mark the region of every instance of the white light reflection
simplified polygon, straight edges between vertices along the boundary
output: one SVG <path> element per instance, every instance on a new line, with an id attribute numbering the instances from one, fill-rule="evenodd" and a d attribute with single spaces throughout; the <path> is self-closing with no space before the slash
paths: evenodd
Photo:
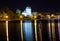
<path id="1" fill-rule="evenodd" d="M 33 41 L 33 33 L 32 26 L 32 22 L 29 20 L 25 20 L 23 24 L 24 34 L 25 41 Z"/>
<path id="2" fill-rule="evenodd" d="M 58 27 L 59 37 L 59 41 L 60 39 L 60 17 L 58 15 Z"/>
<path id="3" fill-rule="evenodd" d="M 34 20 L 35 32 L 35 37 L 36 41 L 38 41 L 37 38 L 37 22 L 38 21 Z"/>
<path id="4" fill-rule="evenodd" d="M 53 19 L 52 21 L 52 25 L 51 23 L 52 27 L 52 33 L 53 41 L 55 41 L 56 40 L 55 35 L 55 24 Z"/>
<path id="5" fill-rule="evenodd" d="M 6 21 L 6 31 L 7 41 L 9 41 L 8 30 L 8 21 Z"/>
<path id="6" fill-rule="evenodd" d="M 21 27 L 21 37 L 22 41 L 23 41 L 23 33 L 22 24 L 22 20 L 20 21 Z"/>
<path id="7" fill-rule="evenodd" d="M 51 36 L 51 30 L 50 21 L 49 19 L 48 27 L 49 35 L 50 41 L 52 41 Z"/>

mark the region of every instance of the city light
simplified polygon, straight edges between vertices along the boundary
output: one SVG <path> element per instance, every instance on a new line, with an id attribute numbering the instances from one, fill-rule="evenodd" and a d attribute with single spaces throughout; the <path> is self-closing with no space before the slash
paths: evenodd
<path id="1" fill-rule="evenodd" d="M 60 38 L 60 16 L 58 16 L 58 26 L 59 36 L 59 40 Z"/>
<path id="2" fill-rule="evenodd" d="M 3 15 L 3 18 L 1 19 L 8 20 L 9 18 L 9 16 L 7 15 Z"/>
<path id="3" fill-rule="evenodd" d="M 48 35 L 47 35 L 50 41 L 55 41 L 56 40 L 56 36 L 58 37 L 59 36 L 59 39 L 60 39 L 60 35 L 57 36 L 56 33 L 60 34 L 60 15 L 57 14 L 54 14 L 52 13 L 51 15 L 50 13 L 44 14 L 44 13 L 32 12 L 31 7 L 26 7 L 26 9 L 21 13 L 21 11 L 18 9 L 16 10 L 16 14 L 13 14 L 12 15 L 8 13 L 3 12 L 3 14 L 0 15 L 0 20 L 3 20 L 5 23 L 4 25 L 5 25 L 6 28 L 6 39 L 8 41 L 11 39 L 9 37 L 10 34 L 9 34 L 10 32 L 9 31 L 10 31 L 10 28 L 9 31 L 8 31 L 8 26 L 10 26 L 10 22 L 12 21 L 12 19 L 15 19 L 13 21 L 16 21 L 17 19 L 18 23 L 14 24 L 12 23 L 13 25 L 12 25 L 13 28 L 13 25 L 15 26 L 16 24 L 19 24 L 20 27 L 20 33 L 19 34 L 22 35 L 20 37 L 17 37 L 21 39 L 21 41 L 25 41 L 24 39 L 26 39 L 28 41 L 29 39 L 27 39 L 27 37 L 30 38 L 30 40 L 32 40 L 32 41 L 35 40 L 35 41 L 39 41 L 40 38 L 40 41 L 43 41 L 44 34 L 43 33 L 44 31 L 47 30 L 46 35 L 48 33 Z M 46 29 L 44 30 L 44 26 L 46 26 Z M 26 19 L 27 20 L 26 23 L 24 23 Z M 39 23 L 37 23 L 39 21 L 39 22 L 42 22 L 39 24 Z M 29 23 L 27 23 L 28 21 L 30 21 Z M 38 27 L 38 24 L 40 27 Z M 38 39 L 38 37 L 41 37 Z M 39 33 L 40 35 L 37 34 Z M 45 21 L 47 21 L 46 23 Z M 25 25 L 23 26 L 23 24 Z M 40 30 L 38 31 L 38 29 Z M 57 32 L 56 30 L 58 30 Z M 54 20 L 57 19 L 57 20 Z M 26 36 L 23 36 L 26 35 Z M 15 16 L 15 15 L 17 15 Z M 33 20 L 31 21 L 31 20 Z M 56 25 L 56 24 L 58 24 Z M 55 27 L 55 26 L 57 26 Z M 25 27 L 23 28 L 23 27 Z M 57 27 L 57 29 L 56 28 Z M 11 20 L 11 21 L 10 21 Z M 9 24 L 9 25 L 8 24 Z M 17 26 L 16 27 L 17 27 Z M 18 32 L 18 31 L 17 31 Z M 9 33 L 8 32 L 9 32 Z M 13 32 L 12 32 L 13 33 Z M 15 34 L 15 33 L 14 33 Z M 18 36 L 18 35 L 17 35 Z M 35 36 L 34 36 L 35 35 Z M 14 37 L 15 37 L 15 36 Z M 34 37 L 33 36 L 34 36 Z M 35 38 L 35 39 L 34 39 Z"/>
<path id="4" fill-rule="evenodd" d="M 21 16 L 20 14 L 20 18 L 23 18 L 22 14 Z"/>
<path id="5" fill-rule="evenodd" d="M 48 21 L 48 32 L 50 40 L 51 41 L 52 41 L 51 34 L 51 24 L 49 19 Z"/>
<path id="6" fill-rule="evenodd" d="M 37 22 L 38 21 L 34 20 L 34 24 L 35 30 L 35 37 L 36 41 L 38 41 L 37 36 Z"/>
<path id="7" fill-rule="evenodd" d="M 20 20 L 21 30 L 20 28 L 21 32 L 21 37 L 22 41 L 24 41 L 23 38 L 23 29 L 22 24 L 22 20 Z"/>
<path id="8" fill-rule="evenodd" d="M 52 35 L 53 41 L 55 41 L 56 37 L 55 39 L 55 24 L 53 19 L 51 24 L 52 26 Z"/>
<path id="9" fill-rule="evenodd" d="M 54 14 L 51 14 L 51 17 L 54 17 Z"/>
<path id="10" fill-rule="evenodd" d="M 38 18 L 36 17 L 38 16 L 34 16 L 34 19 Z"/>
<path id="11" fill-rule="evenodd" d="M 8 18 L 7 14 L 5 17 Z"/>
<path id="12" fill-rule="evenodd" d="M 24 20 L 23 24 L 23 28 L 24 36 L 25 41 L 33 41 L 34 39 L 33 34 L 34 36 L 33 32 L 33 28 L 32 25 L 33 27 L 32 23 L 33 24 L 31 20 Z"/>
<path id="13" fill-rule="evenodd" d="M 50 18 L 50 15 L 47 15 L 48 18 Z"/>
<path id="14" fill-rule="evenodd" d="M 7 41 L 9 41 L 8 29 L 8 21 L 6 21 L 6 31 Z"/>
<path id="15" fill-rule="evenodd" d="M 32 16 L 31 7 L 26 7 L 26 9 L 21 13 L 25 16 L 28 16 L 26 15 Z"/>
<path id="16" fill-rule="evenodd" d="M 6 31 L 7 41 L 9 41 L 8 29 L 8 20 L 6 20 Z M 7 19 L 8 19 L 8 15 L 3 16 Z"/>

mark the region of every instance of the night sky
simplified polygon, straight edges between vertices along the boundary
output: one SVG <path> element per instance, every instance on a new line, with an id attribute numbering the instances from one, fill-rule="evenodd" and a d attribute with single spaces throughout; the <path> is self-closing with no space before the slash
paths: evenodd
<path id="1" fill-rule="evenodd" d="M 45 0 L 44 1 L 42 0 L 0 0 L 0 7 L 2 7 L 6 6 L 13 9 L 14 10 L 18 8 L 21 10 L 24 10 L 26 6 L 31 6 L 32 10 L 32 11 L 45 12 L 59 12 L 60 10 L 60 1 L 56 0 L 58 1 L 51 0 L 53 1 L 49 0 L 51 1 L 47 0 L 49 1 Z"/>

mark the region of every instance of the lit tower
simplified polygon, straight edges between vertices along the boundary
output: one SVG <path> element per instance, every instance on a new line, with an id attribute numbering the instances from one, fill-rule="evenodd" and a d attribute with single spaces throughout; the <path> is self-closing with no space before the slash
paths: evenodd
<path id="1" fill-rule="evenodd" d="M 24 37 L 25 41 L 34 41 L 33 32 L 32 21 L 33 20 L 23 20 L 23 29 Z M 26 9 L 21 13 L 26 17 L 27 16 L 31 16 L 32 15 L 31 8 L 30 7 L 26 7 Z"/>
<path id="2" fill-rule="evenodd" d="M 26 9 L 21 13 L 25 16 L 27 16 L 27 15 L 31 16 L 32 14 L 31 7 L 27 6 Z"/>

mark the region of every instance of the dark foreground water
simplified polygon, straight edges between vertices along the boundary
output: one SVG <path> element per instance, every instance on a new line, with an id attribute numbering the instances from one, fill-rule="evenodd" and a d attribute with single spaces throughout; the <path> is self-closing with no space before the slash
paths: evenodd
<path id="1" fill-rule="evenodd" d="M 49 21 L 48 20 L 39 20 L 39 21 L 37 21 L 37 36 L 38 36 L 38 41 L 41 41 L 42 40 L 42 41 L 53 41 L 53 37 L 52 37 L 52 26 L 50 25 L 50 27 L 51 29 L 50 30 L 51 30 L 50 34 L 51 33 L 51 37 L 49 37 L 49 32 L 48 32 L 48 23 L 49 23 Z M 20 30 L 21 27 L 20 27 L 20 21 L 10 21 L 8 22 L 8 33 L 9 33 L 9 41 L 21 41 L 21 31 Z M 35 41 L 35 34 L 34 34 L 34 25 L 33 25 L 34 22 L 30 20 L 25 20 L 23 21 L 23 35 L 24 35 L 24 41 Z M 0 21 L 0 41 L 8 41 L 6 40 L 7 37 L 6 37 L 6 22 L 5 21 Z M 56 41 L 59 41 L 60 38 L 60 21 L 57 20 L 56 19 L 54 24 L 55 24 L 55 27 L 54 27 L 55 28 L 55 39 Z M 40 21 L 41 21 L 41 24 Z M 39 26 L 39 25 L 41 25 Z M 50 22 L 51 23 L 51 22 Z M 40 23 L 40 24 L 39 24 Z M 41 37 L 40 37 L 41 36 Z"/>

